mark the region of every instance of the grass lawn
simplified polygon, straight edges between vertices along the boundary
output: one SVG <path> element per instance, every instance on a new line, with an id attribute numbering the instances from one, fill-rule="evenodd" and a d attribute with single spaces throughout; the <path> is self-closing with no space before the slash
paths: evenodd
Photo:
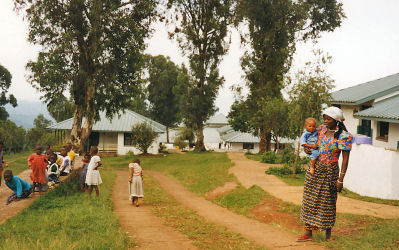
<path id="1" fill-rule="evenodd" d="M 191 191 L 199 195 L 203 195 L 217 187 L 222 185 L 226 182 L 233 180 L 234 178 L 233 174 L 228 174 L 228 170 L 232 165 L 226 153 L 212 153 L 208 152 L 202 153 L 189 152 L 184 154 L 168 154 L 164 157 L 139 157 L 144 174 L 145 176 L 145 170 L 155 170 L 173 177 L 178 180 Z M 128 164 L 134 159 L 134 156 L 125 156 L 121 157 L 103 157 L 102 161 L 105 166 L 128 168 Z"/>
<path id="2" fill-rule="evenodd" d="M 112 211 L 112 205 L 111 194 L 115 176 L 114 172 L 104 169 L 101 173 L 103 183 L 100 187 L 100 197 L 96 199 L 95 195 L 89 199 L 86 193 L 79 191 L 80 183 L 76 180 L 70 182 L 62 185 L 47 194 L 40 197 L 27 208 L 22 211 L 16 216 L 7 220 L 4 224 L 0 225 L 0 238 L 1 240 L 0 249 L 71 249 L 75 248 L 84 249 L 125 249 L 129 247 L 133 247 L 134 243 L 129 241 L 126 234 L 120 226 L 116 217 Z"/>
<path id="3" fill-rule="evenodd" d="M 7 169 L 8 169 L 12 170 L 14 175 L 18 175 L 21 172 L 28 169 L 27 160 L 29 156 L 34 152 L 32 151 L 27 151 L 23 152 L 15 154 L 14 153 L 8 154 L 4 154 L 3 158 L 4 160 L 5 161 L 9 163 L 9 167 L 4 169 L 3 171 Z"/>

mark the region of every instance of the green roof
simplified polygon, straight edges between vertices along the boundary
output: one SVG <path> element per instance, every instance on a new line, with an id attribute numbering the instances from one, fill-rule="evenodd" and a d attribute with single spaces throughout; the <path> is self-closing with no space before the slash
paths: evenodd
<path id="1" fill-rule="evenodd" d="M 228 120 L 227 120 L 226 116 L 221 113 L 219 113 L 217 114 L 206 121 L 205 124 L 219 124 L 226 125 L 228 124 Z"/>
<path id="2" fill-rule="evenodd" d="M 389 76 L 357 85 L 351 87 L 336 91 L 332 93 L 332 103 L 335 104 L 358 105 L 375 99 L 391 93 L 395 91 L 399 91 L 399 74 L 394 74 Z"/>
<path id="3" fill-rule="evenodd" d="M 162 133 L 166 131 L 166 127 L 159 123 L 132 111 L 127 110 L 123 113 L 117 114 L 113 116 L 111 120 L 107 118 L 105 112 L 100 112 L 100 120 L 94 123 L 92 129 L 93 132 L 130 132 L 135 124 L 146 123 L 150 125 L 154 131 L 158 133 Z M 71 118 L 50 126 L 49 125 L 48 129 L 62 130 L 72 130 L 73 118 Z M 83 125 L 85 121 L 83 118 L 82 125 Z"/>
<path id="4" fill-rule="evenodd" d="M 374 103 L 373 107 L 363 110 L 353 115 L 356 118 L 362 119 L 375 120 L 389 122 L 399 123 L 399 95 L 395 95 L 395 96 L 382 100 L 378 102 Z"/>

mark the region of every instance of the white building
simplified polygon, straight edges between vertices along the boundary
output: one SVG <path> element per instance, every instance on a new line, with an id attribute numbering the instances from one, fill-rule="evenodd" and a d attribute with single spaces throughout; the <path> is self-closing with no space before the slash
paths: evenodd
<path id="1" fill-rule="evenodd" d="M 344 111 L 345 123 L 348 129 L 355 137 L 353 148 L 350 155 L 349 166 L 344 183 L 345 187 L 361 195 L 390 199 L 399 199 L 399 157 L 399 74 L 394 74 L 383 78 L 368 82 L 344 89 L 332 93 L 333 103 Z"/>
<path id="2" fill-rule="evenodd" d="M 131 131 L 134 125 L 145 123 L 151 126 L 154 131 L 160 135 L 166 132 L 166 127 L 163 125 L 150 119 L 132 111 L 125 111 L 125 113 L 117 114 L 111 119 L 106 118 L 105 112 L 101 112 L 99 121 L 95 122 L 92 128 L 92 132 L 86 143 L 85 148 L 87 151 L 92 146 L 98 146 L 100 152 L 112 153 L 116 153 L 120 155 L 125 155 L 130 151 L 136 154 L 143 153 L 132 145 L 131 139 L 133 135 Z M 60 131 L 65 131 L 65 138 L 69 138 L 70 132 L 72 128 L 73 118 L 71 118 L 48 127 L 48 129 L 56 130 L 56 134 Z M 158 154 L 160 136 L 159 136 L 150 147 L 147 152 L 153 154 Z"/>

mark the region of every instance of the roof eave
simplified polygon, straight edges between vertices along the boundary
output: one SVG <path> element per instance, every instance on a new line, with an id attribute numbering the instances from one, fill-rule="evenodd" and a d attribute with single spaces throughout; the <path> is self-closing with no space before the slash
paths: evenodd
<path id="1" fill-rule="evenodd" d="M 399 86 L 395 86 L 395 87 L 388 89 L 384 91 L 379 92 L 373 95 L 368 96 L 368 97 L 353 101 L 340 101 L 332 100 L 331 103 L 334 104 L 346 105 L 353 106 L 359 105 L 370 101 L 384 96 L 389 94 L 395 91 L 399 91 Z"/>
<path id="2" fill-rule="evenodd" d="M 354 118 L 368 120 L 372 120 L 385 122 L 398 123 L 399 123 L 399 116 L 398 119 L 391 118 L 387 118 L 372 116 L 368 116 L 356 115 L 355 113 Z"/>

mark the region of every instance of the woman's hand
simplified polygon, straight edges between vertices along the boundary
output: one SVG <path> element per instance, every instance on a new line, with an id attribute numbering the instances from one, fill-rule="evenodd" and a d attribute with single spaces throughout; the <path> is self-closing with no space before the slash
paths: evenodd
<path id="1" fill-rule="evenodd" d="M 309 147 L 306 147 L 305 145 L 304 149 L 305 153 L 309 155 L 313 152 L 310 151 L 313 150 Z"/>
<path id="2" fill-rule="evenodd" d="M 341 192 L 343 187 L 343 182 L 341 182 L 337 181 L 336 185 L 338 193 L 339 192 Z"/>

